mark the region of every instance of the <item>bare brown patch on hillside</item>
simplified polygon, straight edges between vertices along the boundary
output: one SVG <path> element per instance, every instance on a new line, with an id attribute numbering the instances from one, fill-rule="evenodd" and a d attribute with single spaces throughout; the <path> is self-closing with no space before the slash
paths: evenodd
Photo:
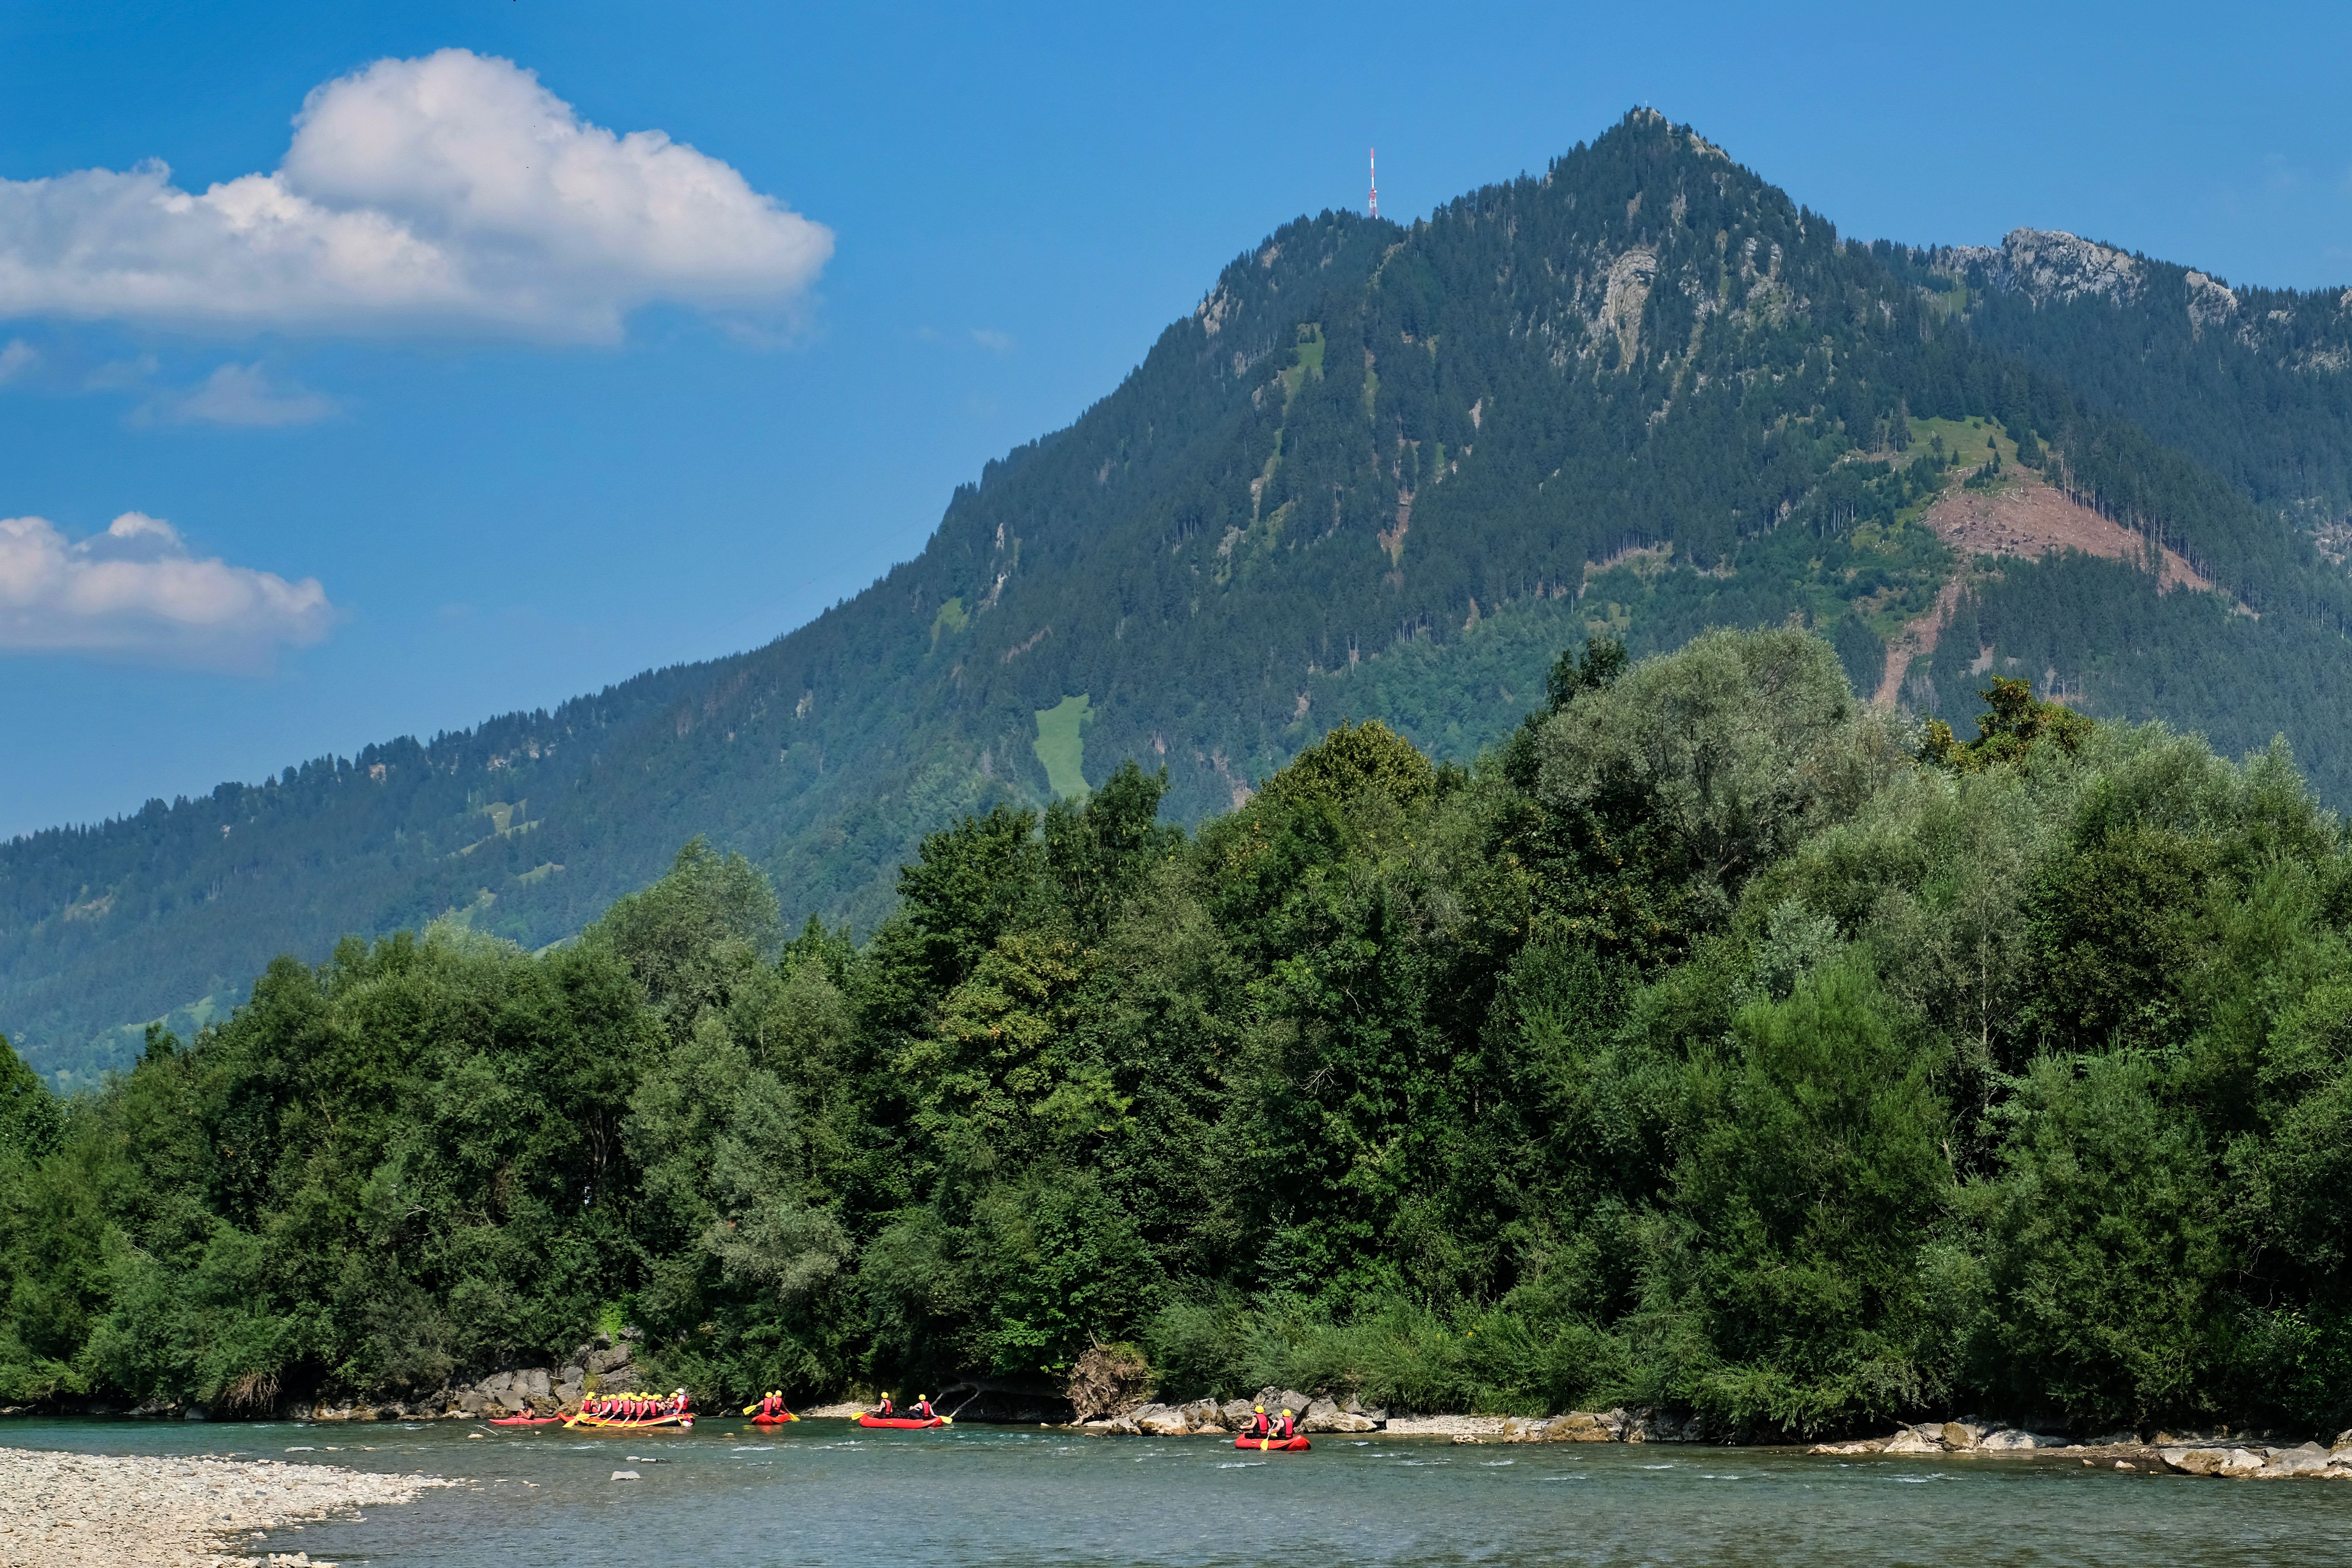
<path id="1" fill-rule="evenodd" d="M 1599 560 L 1586 563 L 1576 597 L 1582 599 L 1593 579 L 1622 565 L 1632 563 L 1637 575 L 1651 576 L 1665 569 L 1671 562 L 1675 550 L 1674 543 L 1623 546 Z"/>
<path id="2" fill-rule="evenodd" d="M 1913 658 L 1933 654 L 1942 629 L 1949 620 L 1967 580 L 1965 572 L 1957 572 L 1939 591 L 1930 611 L 1906 625 L 1887 647 L 1881 684 L 1874 698 L 1874 704 L 1885 710 L 1895 707 L 1903 681 Z"/>
<path id="3" fill-rule="evenodd" d="M 1381 531 L 1377 536 L 1381 548 L 1389 554 L 1393 567 L 1401 564 L 1402 548 L 1409 530 L 1411 514 L 1415 494 L 1413 490 L 1401 487 L 1398 493 L 1398 504 L 1393 529 Z"/>
<path id="4" fill-rule="evenodd" d="M 2147 538 L 2076 502 L 2028 470 L 2013 469 L 2000 489 L 1969 491 L 1956 483 L 1931 505 L 1921 521 L 1962 555 L 1991 554 L 2035 558 L 2067 549 L 2111 560 L 2146 562 Z M 2161 549 L 2160 591 L 2184 587 L 2204 593 L 2215 585 L 2172 549 Z"/>
<path id="5" fill-rule="evenodd" d="M 1986 555 L 2036 559 L 2065 550 L 2146 566 L 2149 540 L 2066 496 L 2030 470 L 2013 468 L 1997 490 L 1969 490 L 1956 479 L 1919 520 L 1961 557 L 1962 564 L 1939 592 L 1930 610 L 1906 625 L 1888 644 L 1881 682 L 1873 700 L 1880 708 L 1894 708 L 1913 658 L 1932 654 L 1966 584 L 1969 561 Z M 2160 547 L 2159 591 L 2214 591 L 2214 584 L 2169 547 Z"/>

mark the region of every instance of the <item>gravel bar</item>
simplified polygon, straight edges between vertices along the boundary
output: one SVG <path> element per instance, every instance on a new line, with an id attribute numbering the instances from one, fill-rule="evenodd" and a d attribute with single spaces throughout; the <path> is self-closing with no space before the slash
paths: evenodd
<path id="1" fill-rule="evenodd" d="M 391 1475 L 317 1465 L 199 1458 L 119 1457 L 0 1447 L 0 1568 L 58 1568 L 77 1564 L 173 1568 L 254 1567 L 260 1563 L 318 1564 L 298 1552 L 269 1552 L 257 1534 L 305 1521 L 352 1515 L 365 1507 L 413 1501 L 424 1489 L 461 1484 L 419 1474 Z"/>

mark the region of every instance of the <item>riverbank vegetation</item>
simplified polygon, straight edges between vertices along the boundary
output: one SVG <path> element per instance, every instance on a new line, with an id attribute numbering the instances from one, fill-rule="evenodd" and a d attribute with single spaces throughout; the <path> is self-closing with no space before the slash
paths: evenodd
<path id="1" fill-rule="evenodd" d="M 814 924 L 785 941 L 771 889 L 748 863 L 690 844 L 665 879 L 618 902 L 578 941 L 536 955 L 447 925 L 270 969 L 237 1013 L 184 1043 L 155 1029 L 137 1068 L 68 1102 L 0 1057 L 0 1397 L 196 1401 L 236 1412 L 333 1389 L 394 1399 L 568 1349 L 601 1322 L 644 1329 L 643 1363 L 709 1400 L 940 1383 L 954 1372 L 1059 1379 L 1096 1343 L 1139 1346 L 1170 1395 L 1326 1387 L 1404 1408 L 1536 1411 L 1640 1403 L 1694 1410 L 1726 1433 L 1813 1435 L 1965 1407 L 2093 1427 L 2145 1419 L 2352 1425 L 2352 855 L 2281 747 L 2236 765 L 2164 727 L 2092 723 L 1997 679 L 1973 739 L 1861 707 L 1827 643 L 1782 631 L 1717 632 L 1639 664 L 1604 642 L 1559 661 L 1544 709 L 1471 769 L 1436 765 L 1377 723 L 1335 728 L 1235 810 L 1188 834 L 1158 824 L 1161 783 L 1131 765 L 1042 816 L 1003 806 L 931 837 L 901 875 L 898 910 L 861 944 Z"/>

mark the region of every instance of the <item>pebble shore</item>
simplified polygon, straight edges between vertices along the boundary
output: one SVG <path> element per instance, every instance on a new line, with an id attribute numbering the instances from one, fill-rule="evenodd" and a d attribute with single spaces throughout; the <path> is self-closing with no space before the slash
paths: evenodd
<path id="1" fill-rule="evenodd" d="M 260 1563 L 328 1568 L 295 1550 L 270 1552 L 260 1536 L 306 1521 L 352 1515 L 366 1508 L 412 1501 L 423 1489 L 460 1484 L 442 1478 L 381 1474 L 319 1465 L 195 1458 L 115 1457 L 0 1447 L 0 1568 L 67 1568 L 71 1565 L 114 1568 L 253 1568 Z"/>

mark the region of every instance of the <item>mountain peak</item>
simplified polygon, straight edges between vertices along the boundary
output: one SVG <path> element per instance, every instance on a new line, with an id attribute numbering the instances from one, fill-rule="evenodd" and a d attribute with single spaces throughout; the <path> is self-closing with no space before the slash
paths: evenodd
<path id="1" fill-rule="evenodd" d="M 89 833 L 0 845 L 0 1022 L 55 1067 L 138 1048 L 138 1031 L 99 1031 L 178 1007 L 195 1028 L 280 950 L 318 956 L 336 931 L 383 931 L 451 913 L 531 948 L 574 931 L 697 834 L 759 858 L 797 915 L 869 921 L 887 910 L 897 865 L 959 813 L 1066 795 L 1131 758 L 1166 775 L 1165 811 L 1182 821 L 1226 809 L 1339 719 L 1379 719 L 1448 762 L 1468 763 L 1542 700 L 1551 659 L 1588 636 L 1662 650 L 1710 626 L 1802 625 L 1830 637 L 1854 681 L 1927 710 L 1967 701 L 1987 667 L 2040 676 L 2101 716 L 2160 714 L 2239 750 L 2286 731 L 2322 789 L 2352 799 L 2352 750 L 2336 740 L 2352 595 L 2282 517 L 2344 518 L 2352 507 L 2352 419 L 2329 376 L 2352 362 L 2342 301 L 2242 288 L 2059 230 L 2014 229 L 1997 248 L 1859 245 L 1696 132 L 1645 105 L 1533 173 L 1468 191 L 1407 226 L 1340 210 L 1299 217 L 1237 254 L 1128 378 L 1067 427 L 1009 451 L 958 491 L 924 552 L 814 622 L 752 653 L 650 675 L 567 708 L 250 791 L 231 789 Z M 2009 511 L 2095 507 L 2115 550 L 2042 563 Z M 1999 568 L 1946 542 L 1927 511 L 1967 483 Z M 2122 417 L 2227 473 L 2192 472 Z M 2168 551 L 2196 569 L 2165 578 L 2135 564 Z"/>

